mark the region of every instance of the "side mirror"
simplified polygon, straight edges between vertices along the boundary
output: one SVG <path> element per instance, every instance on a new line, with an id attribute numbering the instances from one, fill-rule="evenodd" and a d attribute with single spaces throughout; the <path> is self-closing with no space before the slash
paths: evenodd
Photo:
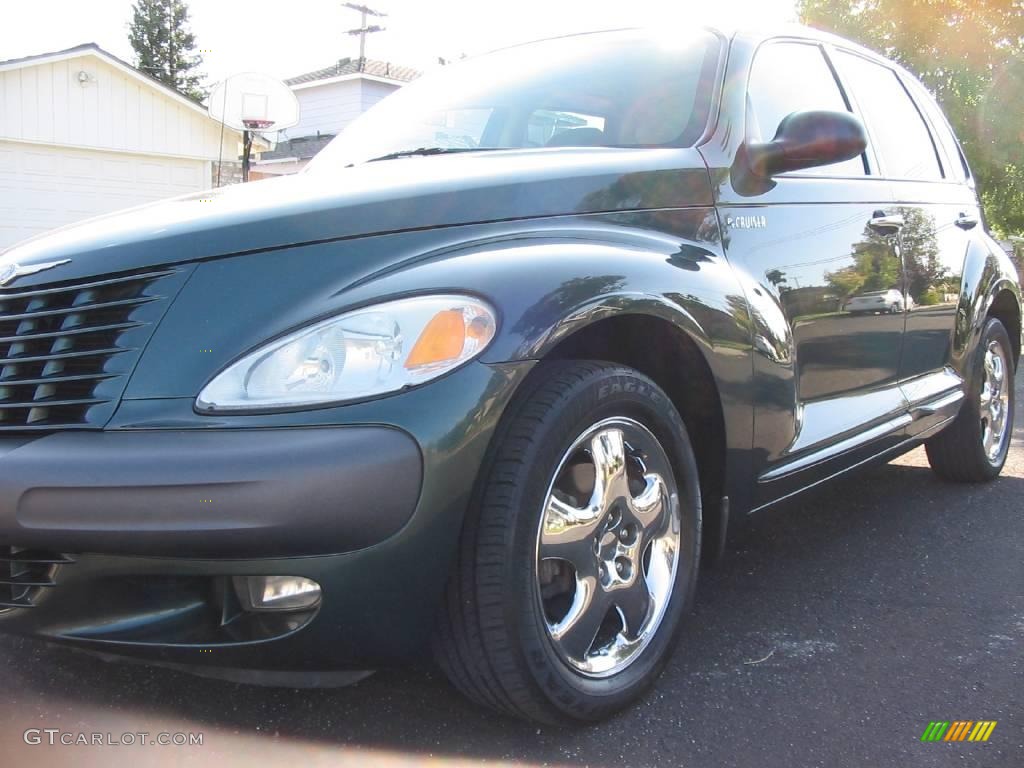
<path id="1" fill-rule="evenodd" d="M 773 140 L 766 143 L 750 143 L 745 146 L 746 159 L 751 171 L 758 176 L 767 179 L 778 174 L 827 165 L 855 158 L 865 150 L 867 143 L 866 133 L 860 120 L 848 112 L 820 111 L 805 111 L 789 114 L 780 124 Z"/>

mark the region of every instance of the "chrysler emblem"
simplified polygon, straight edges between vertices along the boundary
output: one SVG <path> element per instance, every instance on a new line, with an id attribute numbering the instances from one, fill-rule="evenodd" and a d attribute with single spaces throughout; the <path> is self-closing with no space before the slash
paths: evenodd
<path id="1" fill-rule="evenodd" d="M 0 267 L 0 287 L 6 286 L 18 278 L 54 268 L 71 262 L 70 258 L 63 260 L 50 262 L 24 266 L 17 264 L 10 264 Z"/>

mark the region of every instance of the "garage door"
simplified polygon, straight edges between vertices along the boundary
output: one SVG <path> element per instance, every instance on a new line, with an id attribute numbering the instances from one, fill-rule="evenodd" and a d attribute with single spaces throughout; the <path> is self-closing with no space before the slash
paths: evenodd
<path id="1" fill-rule="evenodd" d="M 167 158 L 0 142 L 0 249 L 50 229 L 123 208 L 203 189 L 210 187 L 206 161 Z"/>

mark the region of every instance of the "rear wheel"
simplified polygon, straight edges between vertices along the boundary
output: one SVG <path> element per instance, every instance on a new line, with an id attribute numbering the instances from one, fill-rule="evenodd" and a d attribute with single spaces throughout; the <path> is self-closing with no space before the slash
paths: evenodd
<path id="1" fill-rule="evenodd" d="M 692 600 L 699 560 L 700 508 L 696 463 L 684 425 L 667 396 L 648 378 L 631 369 L 605 363 L 563 362 L 539 365 L 529 389 L 512 407 L 501 429 L 480 489 L 479 513 L 468 520 L 435 644 L 439 661 L 454 683 L 474 700 L 507 713 L 544 722 L 588 721 L 603 718 L 633 701 L 655 680 L 668 656 L 679 622 Z"/>
<path id="2" fill-rule="evenodd" d="M 945 479 L 956 482 L 984 482 L 998 477 L 1008 454 L 1015 410 L 1013 358 L 1008 334 L 999 319 L 989 319 L 985 325 L 969 376 L 967 398 L 954 422 L 939 434 L 926 442 L 926 449 L 930 465 L 936 473 Z"/>

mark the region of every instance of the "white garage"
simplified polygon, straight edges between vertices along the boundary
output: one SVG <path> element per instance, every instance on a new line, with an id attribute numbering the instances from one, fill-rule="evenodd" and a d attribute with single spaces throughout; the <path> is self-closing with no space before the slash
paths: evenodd
<path id="1" fill-rule="evenodd" d="M 220 157 L 234 162 L 238 154 L 239 133 L 228 129 L 222 133 L 221 125 L 208 117 L 204 108 L 92 44 L 58 52 L 0 63 L 0 249 L 49 229 L 119 209 L 211 187 L 212 169 Z"/>

